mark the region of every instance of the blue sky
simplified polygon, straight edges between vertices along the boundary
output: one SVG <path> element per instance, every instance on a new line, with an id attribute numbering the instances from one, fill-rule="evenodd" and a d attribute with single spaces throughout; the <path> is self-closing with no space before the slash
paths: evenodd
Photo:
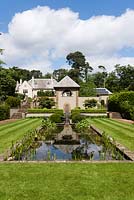
<path id="1" fill-rule="evenodd" d="M 16 13 L 21 13 L 22 18 L 26 10 L 32 10 L 38 6 L 48 6 L 52 12 L 52 9 L 59 10 L 69 7 L 73 14 L 79 13 L 75 20 L 78 23 L 80 19 L 84 22 L 94 16 L 100 16 L 101 21 L 102 15 L 110 16 L 114 16 L 118 23 L 118 16 L 120 19 L 122 25 L 124 22 L 124 28 L 127 19 L 128 20 L 127 25 L 130 20 L 129 13 L 125 13 L 127 9 L 134 10 L 134 0 L 2 0 L 0 4 L 0 30 L 3 34 L 2 42 L 0 39 L 1 44 L 8 49 L 7 45 L 11 44 L 11 40 L 13 43 L 14 49 L 14 54 L 7 55 L 5 54 L 4 59 L 6 60 L 7 66 L 13 65 L 25 66 L 26 65 L 32 66 L 32 63 L 39 66 L 43 65 L 43 60 L 39 60 L 35 62 L 32 60 L 35 56 L 33 51 L 30 55 L 32 62 L 28 63 L 28 57 L 19 58 L 18 52 L 22 50 L 23 52 L 22 45 L 21 47 L 23 41 L 17 38 L 18 34 L 16 26 L 18 26 L 13 22 L 12 29 L 8 31 L 8 24 L 10 24 Z M 128 36 L 122 36 L 122 42 L 117 46 L 111 48 L 112 44 L 106 44 L 107 40 L 103 43 L 106 48 L 102 48 L 101 52 L 97 52 L 93 49 L 86 50 L 86 41 L 83 41 L 79 36 L 79 44 L 74 43 L 74 48 L 70 45 L 65 45 L 65 49 L 72 51 L 77 49 L 84 52 L 88 60 L 92 60 L 93 65 L 97 65 L 100 61 L 100 64 L 104 64 L 108 65 L 109 62 L 112 62 L 114 64 L 121 62 L 121 64 L 125 64 L 128 62 L 133 65 L 134 57 L 134 46 L 131 41 L 123 43 L 123 39 L 126 40 L 131 36 L 128 32 Z M 44 47 L 45 57 L 46 55 L 44 64 L 51 67 L 46 67 L 45 71 L 47 70 L 51 70 L 60 65 L 65 65 L 64 56 L 65 58 L 65 52 L 61 57 L 57 54 L 62 51 L 59 46 L 57 52 L 57 44 L 52 44 L 54 45 L 48 48 Z M 103 37 L 102 38 L 97 35 L 88 43 L 92 45 L 92 41 L 101 42 L 98 40 L 103 40 L 104 36 L 108 34 L 108 30 L 112 30 L 112 28 L 107 29 Z M 52 49 L 56 49 L 54 56 L 46 57 L 47 51 L 49 55 Z M 110 22 L 107 17 L 103 22 L 107 21 L 112 24 L 115 20 L 110 18 Z M 99 20 L 93 20 L 94 26 L 97 26 Z M 92 24 L 87 23 L 84 30 L 87 30 L 86 26 L 92 26 Z M 14 37 L 12 38 L 13 33 L 17 37 L 16 42 Z M 113 31 L 118 31 L 118 29 L 113 27 Z M 18 59 L 13 59 L 13 57 L 18 56 Z M 26 60 L 25 61 L 24 65 L 22 64 L 22 60 Z M 120 17 L 123 15 L 126 17 L 124 21 L 124 17 Z M 78 31 L 81 32 L 80 27 L 76 27 L 80 30 Z M 108 24 L 104 25 L 104 29 Z M 69 37 L 73 40 L 69 33 Z M 96 61 L 97 55 L 98 57 L 98 61 Z M 15 50 L 16 45 L 18 49 Z M 112 56 L 114 59 L 110 60 Z M 65 23 L 69 23 L 66 20 Z M 38 14 L 41 12 L 39 10 Z M 72 15 L 68 13 L 67 15 Z M 74 31 L 72 29 L 72 34 Z M 26 48 L 31 48 L 27 46 Z M 8 37 L 5 35 L 8 34 Z M 106 47 L 109 46 L 109 49 Z M 103 52 L 107 51 L 108 53 Z M 72 20 L 74 19 L 72 16 Z M 119 37 L 119 35 L 116 36 Z"/>
<path id="2" fill-rule="evenodd" d="M 2 0 L 0 4 L 0 17 L 1 27 L 0 31 L 7 31 L 7 26 L 11 19 L 14 15 L 15 13 L 24 11 L 32 8 L 38 6 L 36 5 L 45 6 L 49 6 L 52 8 L 57 9 L 67 7 L 71 8 L 74 11 L 79 13 L 81 19 L 86 19 L 94 15 L 113 15 L 118 16 L 122 13 L 128 8 L 134 9 L 134 1 L 132 0 Z"/>

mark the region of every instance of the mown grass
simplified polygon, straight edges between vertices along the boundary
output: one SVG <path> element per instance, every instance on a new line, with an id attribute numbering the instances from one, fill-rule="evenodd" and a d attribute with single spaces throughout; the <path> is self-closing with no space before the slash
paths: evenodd
<path id="1" fill-rule="evenodd" d="M 19 120 L 15 122 L 7 123 L 9 124 L 0 125 L 0 153 L 2 153 L 11 146 L 12 141 L 16 141 L 20 139 L 21 137 L 22 139 L 22 136 L 30 130 L 31 130 L 37 127 L 41 124 L 41 119 L 37 118 L 33 119 L 27 119 Z"/>
<path id="2" fill-rule="evenodd" d="M 90 119 L 89 117 L 89 123 L 95 126 L 106 133 L 108 135 L 112 136 L 115 140 L 119 142 L 133 151 L 134 149 L 134 126 L 133 124 L 129 124 L 121 122 L 119 122 L 115 120 L 104 118 L 94 118 Z"/>
<path id="3" fill-rule="evenodd" d="M 69 200 L 130 200 L 134 200 L 134 180 L 133 176 L 134 172 L 134 165 L 131 163 L 106 163 L 96 164 L 92 163 L 88 164 L 84 163 L 67 163 L 69 164 L 61 163 L 53 163 L 49 164 L 31 163 L 6 164 L 0 163 L 0 200 L 38 200 Z"/>

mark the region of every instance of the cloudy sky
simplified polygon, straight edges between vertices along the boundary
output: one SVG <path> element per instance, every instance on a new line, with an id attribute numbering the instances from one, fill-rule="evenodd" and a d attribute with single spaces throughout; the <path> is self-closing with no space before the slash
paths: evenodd
<path id="1" fill-rule="evenodd" d="M 125 65 L 128 64 L 134 65 L 134 4 L 133 0 L 95 0 L 93 1 L 87 0 L 20 0 L 3 0 L 0 5 L 0 31 L 2 34 L 0 37 L 0 48 L 5 49 L 3 54 L 0 58 L 6 62 L 6 67 L 18 66 L 18 67 L 30 69 L 38 69 L 45 73 L 50 72 L 54 69 L 63 68 L 67 68 L 66 55 L 71 52 L 80 51 L 85 55 L 87 60 L 94 69 L 99 65 L 104 65 L 108 71 L 114 70 L 114 65 L 119 64 Z"/>

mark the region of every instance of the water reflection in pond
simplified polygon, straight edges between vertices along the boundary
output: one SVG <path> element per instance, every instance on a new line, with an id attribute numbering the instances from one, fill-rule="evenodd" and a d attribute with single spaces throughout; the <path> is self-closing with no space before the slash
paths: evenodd
<path id="1" fill-rule="evenodd" d="M 69 140 L 68 141 L 64 140 L 52 141 L 42 141 L 41 140 L 40 145 L 33 153 L 29 152 L 26 157 L 23 157 L 23 159 L 32 160 L 79 160 L 102 160 L 125 159 L 118 153 L 115 154 L 115 148 L 110 150 L 105 147 L 102 142 L 100 137 L 96 135 L 92 134 L 90 134 L 90 138 L 88 135 L 84 135 L 79 137 L 79 140 L 75 141 Z"/>

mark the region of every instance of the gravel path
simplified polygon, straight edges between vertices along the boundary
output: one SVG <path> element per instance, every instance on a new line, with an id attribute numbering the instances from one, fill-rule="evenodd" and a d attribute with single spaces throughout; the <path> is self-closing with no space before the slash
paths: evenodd
<path id="1" fill-rule="evenodd" d="M 125 122 L 130 124 L 134 124 L 134 121 L 125 119 L 115 119 L 115 118 L 113 119 L 121 122 Z"/>
<path id="2" fill-rule="evenodd" d="M 5 124 L 16 121 L 18 119 L 6 119 L 8 120 L 4 120 L 0 121 L 0 125 L 3 124 Z"/>

